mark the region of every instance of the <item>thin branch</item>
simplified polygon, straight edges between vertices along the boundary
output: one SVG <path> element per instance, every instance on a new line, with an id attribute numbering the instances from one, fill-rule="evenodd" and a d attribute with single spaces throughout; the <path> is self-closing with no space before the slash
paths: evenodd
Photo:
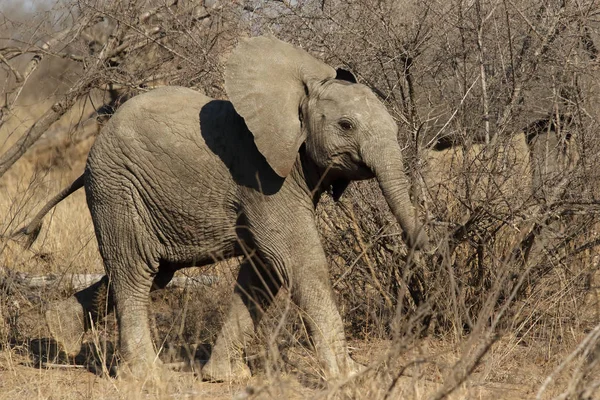
<path id="1" fill-rule="evenodd" d="M 547 389 L 550 383 L 555 380 L 557 375 L 571 362 L 578 356 L 583 352 L 590 348 L 598 343 L 600 336 L 600 325 L 596 325 L 589 333 L 584 339 L 577 347 L 574 351 L 573 351 L 561 362 L 559 366 L 554 369 L 550 375 L 548 375 L 539 389 L 536 396 L 536 399 L 541 399 L 543 394 Z"/>
<path id="2" fill-rule="evenodd" d="M 483 33 L 485 24 L 487 21 L 493 14 L 496 8 L 496 4 L 486 17 L 482 19 L 481 0 L 477 0 L 475 4 L 477 12 L 477 43 L 479 60 L 480 78 L 482 93 L 483 112 L 485 140 L 486 145 L 490 143 L 490 129 L 489 98 L 487 88 L 487 77 L 485 67 L 485 53 L 483 39 Z"/>
<path id="3" fill-rule="evenodd" d="M 21 83 L 24 79 L 22 75 L 14 68 L 2 54 L 0 51 L 0 61 L 6 65 L 11 72 L 15 77 L 17 83 Z"/>
<path id="4" fill-rule="evenodd" d="M 96 6 L 84 1 L 83 4 L 84 4 L 91 9 L 101 14 L 111 18 L 126 27 L 136 32 L 141 35 L 148 40 L 156 44 L 168 52 L 185 61 L 194 66 L 198 66 L 196 62 L 183 54 L 182 54 L 174 49 L 169 47 L 162 43 L 158 39 L 151 36 L 150 34 L 136 26 L 133 25 L 117 15 L 111 14 L 107 12 L 97 8 Z"/>
<path id="5" fill-rule="evenodd" d="M 45 132 L 71 108 L 81 93 L 78 87 L 75 91 L 71 90 L 62 101 L 57 102 L 40 117 L 17 142 L 0 157 L 0 178 Z"/>

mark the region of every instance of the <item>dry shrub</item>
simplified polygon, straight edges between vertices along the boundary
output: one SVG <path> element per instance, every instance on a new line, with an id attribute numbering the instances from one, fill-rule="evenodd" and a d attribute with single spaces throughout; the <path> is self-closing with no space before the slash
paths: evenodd
<path id="1" fill-rule="evenodd" d="M 478 209 L 485 208 L 501 214 L 517 213 L 531 197 L 532 187 L 532 175 L 530 159 L 530 150 L 523 134 L 516 134 L 495 146 L 487 146 L 483 144 L 476 144 L 453 147 L 441 150 L 431 149 L 424 154 L 423 178 L 427 195 L 433 208 L 429 210 L 439 220 L 459 224 L 466 222 L 470 215 Z"/>

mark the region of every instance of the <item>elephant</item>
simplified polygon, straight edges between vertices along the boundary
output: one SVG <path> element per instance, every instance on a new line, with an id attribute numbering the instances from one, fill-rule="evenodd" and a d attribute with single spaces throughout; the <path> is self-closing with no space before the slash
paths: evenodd
<path id="1" fill-rule="evenodd" d="M 430 198 L 435 199 L 433 209 L 437 209 L 436 216 L 442 220 L 460 224 L 474 208 L 483 206 L 501 213 L 509 213 L 512 208 L 519 208 L 531 197 L 533 189 L 530 151 L 524 132 L 516 132 L 492 147 L 482 143 L 474 143 L 468 146 L 460 145 L 439 150 L 432 148 L 425 151 L 422 157 L 423 165 L 423 181 Z"/>
<path id="2" fill-rule="evenodd" d="M 215 261 L 243 255 L 232 302 L 209 359 L 201 371 L 204 378 L 216 381 L 246 380 L 251 373 L 243 358 L 244 346 L 282 285 L 305 317 L 305 324 L 327 380 L 352 375 L 359 367 L 350 356 L 339 311 L 336 306 L 329 277 L 326 256 L 315 223 L 315 209 L 322 194 L 329 191 L 337 200 L 351 181 L 376 178 L 390 208 L 402 228 L 407 245 L 417 251 L 429 246 L 424 220 L 410 201 L 408 179 L 404 172 L 397 124 L 371 89 L 359 83 L 350 72 L 328 66 L 301 49 L 268 35 L 240 40 L 225 65 L 225 89 L 230 101 L 213 99 L 186 87 L 161 87 L 136 96 L 124 103 L 106 124 L 90 150 L 83 175 L 51 201 L 22 232 L 36 232 L 45 212 L 83 185 L 106 275 L 100 282 L 48 307 L 46 318 L 51 331 L 67 353 L 78 353 L 85 329 L 104 315 L 97 307 L 116 310 L 121 358 L 118 375 L 145 376 L 160 364 L 151 339 L 148 319 L 149 291 L 164 287 L 178 269 L 211 264 Z"/>

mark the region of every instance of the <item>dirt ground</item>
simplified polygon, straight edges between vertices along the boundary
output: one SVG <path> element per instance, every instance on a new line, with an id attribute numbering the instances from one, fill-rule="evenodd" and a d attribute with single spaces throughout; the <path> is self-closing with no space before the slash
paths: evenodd
<path id="1" fill-rule="evenodd" d="M 127 399 L 166 399 L 171 398 L 194 399 L 277 399 L 358 398 L 427 399 L 441 388 L 442 377 L 437 369 L 426 365 L 406 371 L 396 380 L 385 379 L 384 375 L 392 375 L 408 362 L 400 361 L 394 365 L 376 360 L 391 346 L 390 342 L 380 341 L 375 343 L 353 342 L 354 358 L 371 366 L 363 375 L 338 385 L 332 384 L 328 387 L 313 374 L 293 368 L 288 372 L 275 373 L 262 370 L 256 372 L 249 382 L 242 384 L 231 384 L 204 382 L 193 372 L 170 371 L 155 381 L 142 382 L 122 381 L 89 371 L 85 366 L 68 364 L 57 365 L 35 364 L 24 349 L 6 349 L 0 352 L 0 399 L 79 399 L 83 398 L 106 399 L 120 398 Z M 454 399 L 522 399 L 535 398 L 539 381 L 538 368 L 528 363 L 513 368 L 512 378 L 489 379 L 493 373 L 488 366 L 479 370 L 449 398 Z M 425 351 L 427 347 L 439 351 L 443 343 L 431 342 L 422 346 L 421 351 Z M 377 373 L 384 368 L 387 374 Z"/>

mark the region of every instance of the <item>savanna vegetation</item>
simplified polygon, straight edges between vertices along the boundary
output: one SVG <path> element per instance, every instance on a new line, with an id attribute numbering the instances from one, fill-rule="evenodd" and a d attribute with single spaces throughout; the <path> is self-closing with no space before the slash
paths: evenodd
<path id="1" fill-rule="evenodd" d="M 0 398 L 317 398 L 535 398 L 600 399 L 600 308 L 598 286 L 600 259 L 600 141 L 596 141 L 600 115 L 600 6 L 595 0 L 299 0 L 245 1 L 195 0 L 61 0 L 30 3 L 0 1 L 0 58 L 2 95 L 0 118 Z M 111 113 L 130 97 L 163 85 L 188 86 L 216 98 L 224 98 L 223 65 L 239 38 L 268 33 L 301 47 L 331 65 L 343 67 L 376 92 L 398 123 L 406 170 L 412 181 L 412 198 L 427 222 L 433 250 L 423 253 L 409 252 L 376 182 L 354 182 L 337 203 L 328 195 L 319 203 L 319 225 L 330 264 L 330 276 L 355 359 L 368 366 L 361 374 L 333 387 L 325 385 L 299 315 L 285 290 L 279 294 L 247 355 L 254 377 L 244 386 L 202 382 L 194 372 L 207 356 L 227 307 L 239 260 L 220 262 L 208 268 L 182 270 L 180 285 L 153 294 L 153 336 L 164 360 L 182 362 L 182 370 L 157 385 L 116 381 L 107 377 L 117 359 L 114 320 L 110 318 L 87 333 L 85 350 L 73 360 L 60 353 L 41 317 L 49 302 L 73 294 L 79 279 L 104 272 L 83 190 L 69 197 L 48 215 L 35 243 L 14 235 L 50 198 L 83 172 L 87 152 Z"/>

